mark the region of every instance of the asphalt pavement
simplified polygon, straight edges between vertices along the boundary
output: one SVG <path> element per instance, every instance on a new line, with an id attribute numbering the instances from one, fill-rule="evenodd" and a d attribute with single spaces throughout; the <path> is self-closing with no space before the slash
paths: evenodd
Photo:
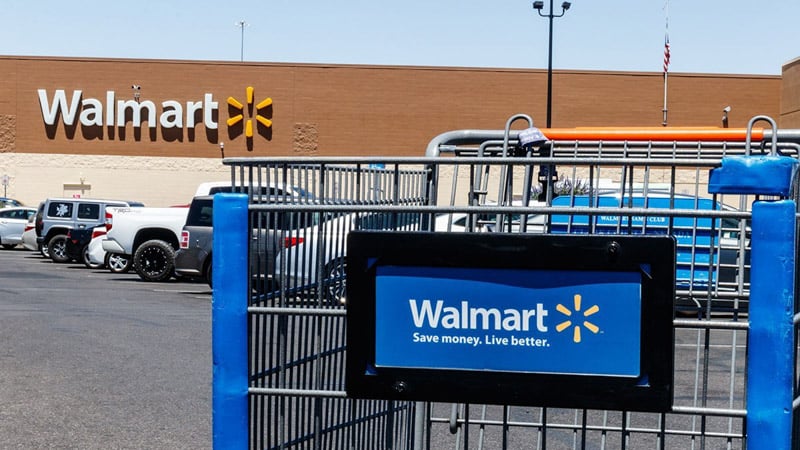
<path id="1" fill-rule="evenodd" d="M 90 270 L 79 264 L 56 264 L 20 247 L 13 250 L 0 250 L 0 418 L 0 448 L 38 449 L 43 448 L 108 449 L 195 449 L 211 447 L 211 290 L 206 284 L 181 282 L 151 283 L 141 281 L 135 273 L 113 274 L 106 270 Z"/>
<path id="2" fill-rule="evenodd" d="M 105 270 L 90 270 L 79 264 L 55 264 L 33 252 L 17 249 L 0 251 L 0 449 L 194 449 L 211 448 L 211 289 L 202 282 L 143 283 L 136 274 L 113 274 Z M 548 423 L 548 448 L 572 448 L 582 427 L 602 433 L 597 442 L 636 435 L 628 448 L 653 448 L 661 433 L 667 433 L 666 448 L 689 448 L 697 437 L 707 435 L 709 448 L 718 448 L 714 439 L 737 448 L 743 440 L 743 419 L 722 417 L 701 419 L 695 415 L 668 414 L 665 420 L 651 414 L 623 416 L 596 411 L 579 420 L 576 411 L 550 409 L 546 421 L 538 408 L 473 405 L 468 413 L 460 404 L 458 433 L 450 434 L 451 404 L 432 404 L 430 448 L 455 448 L 458 442 L 494 448 L 537 448 L 543 423 Z M 711 331 L 676 329 L 674 406 L 679 407 L 744 408 L 743 389 L 746 333 L 727 330 Z M 603 414 L 596 426 L 592 414 Z M 592 431 L 584 431 L 594 443 Z"/>

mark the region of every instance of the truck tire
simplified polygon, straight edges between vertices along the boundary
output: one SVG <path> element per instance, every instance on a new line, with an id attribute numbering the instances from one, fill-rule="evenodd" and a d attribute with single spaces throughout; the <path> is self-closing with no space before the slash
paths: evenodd
<path id="1" fill-rule="evenodd" d="M 66 248 L 67 237 L 63 234 L 57 234 L 50 239 L 47 245 L 49 255 L 52 260 L 57 263 L 67 263 L 72 259 L 67 255 Z"/>
<path id="2" fill-rule="evenodd" d="M 155 239 L 147 241 L 140 245 L 135 252 L 133 258 L 133 268 L 143 281 L 161 282 L 169 280 L 174 275 L 174 265 L 175 251 L 170 244 L 164 241 Z"/>
<path id="3" fill-rule="evenodd" d="M 212 265 L 211 258 L 209 257 L 206 263 L 206 267 L 204 271 L 204 277 L 208 285 L 213 288 L 212 280 L 213 282 Z"/>

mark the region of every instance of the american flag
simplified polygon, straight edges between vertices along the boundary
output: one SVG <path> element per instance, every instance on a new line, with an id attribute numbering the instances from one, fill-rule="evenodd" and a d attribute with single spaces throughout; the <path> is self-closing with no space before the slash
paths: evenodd
<path id="1" fill-rule="evenodd" d="M 667 74 L 668 70 L 670 59 L 670 47 L 668 35 L 665 35 L 664 55 L 663 64 L 663 72 Z"/>

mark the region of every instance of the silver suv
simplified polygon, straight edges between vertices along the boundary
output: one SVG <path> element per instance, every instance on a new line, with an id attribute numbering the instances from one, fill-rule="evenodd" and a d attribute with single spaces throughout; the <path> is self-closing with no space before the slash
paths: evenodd
<path id="1" fill-rule="evenodd" d="M 48 198 L 38 212 L 36 222 L 37 241 L 53 261 L 61 263 L 70 261 L 66 248 L 67 232 L 71 229 L 91 229 L 105 223 L 105 208 L 109 206 L 125 207 L 130 206 L 143 206 L 142 203 L 129 201 L 96 199 L 70 198 Z"/>

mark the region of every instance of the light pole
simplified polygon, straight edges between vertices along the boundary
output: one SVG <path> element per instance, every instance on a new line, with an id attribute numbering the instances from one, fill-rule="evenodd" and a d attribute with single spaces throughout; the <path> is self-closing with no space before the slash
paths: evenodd
<path id="1" fill-rule="evenodd" d="M 243 56 L 244 36 L 244 31 L 245 27 L 249 25 L 246 21 L 242 20 L 237 22 L 235 24 L 241 28 L 241 54 L 240 58 L 243 63 Z"/>
<path id="2" fill-rule="evenodd" d="M 548 60 L 547 100 L 546 125 L 547 129 L 551 127 L 552 92 L 552 62 L 553 30 L 553 19 L 555 18 L 562 17 L 571 6 L 570 2 L 565 1 L 561 4 L 562 9 L 561 13 L 557 15 L 553 14 L 553 0 L 549 0 L 549 10 L 547 14 L 543 14 L 542 10 L 544 6 L 544 1 L 533 1 L 533 7 L 541 17 L 545 17 L 549 19 L 549 37 Z"/>

